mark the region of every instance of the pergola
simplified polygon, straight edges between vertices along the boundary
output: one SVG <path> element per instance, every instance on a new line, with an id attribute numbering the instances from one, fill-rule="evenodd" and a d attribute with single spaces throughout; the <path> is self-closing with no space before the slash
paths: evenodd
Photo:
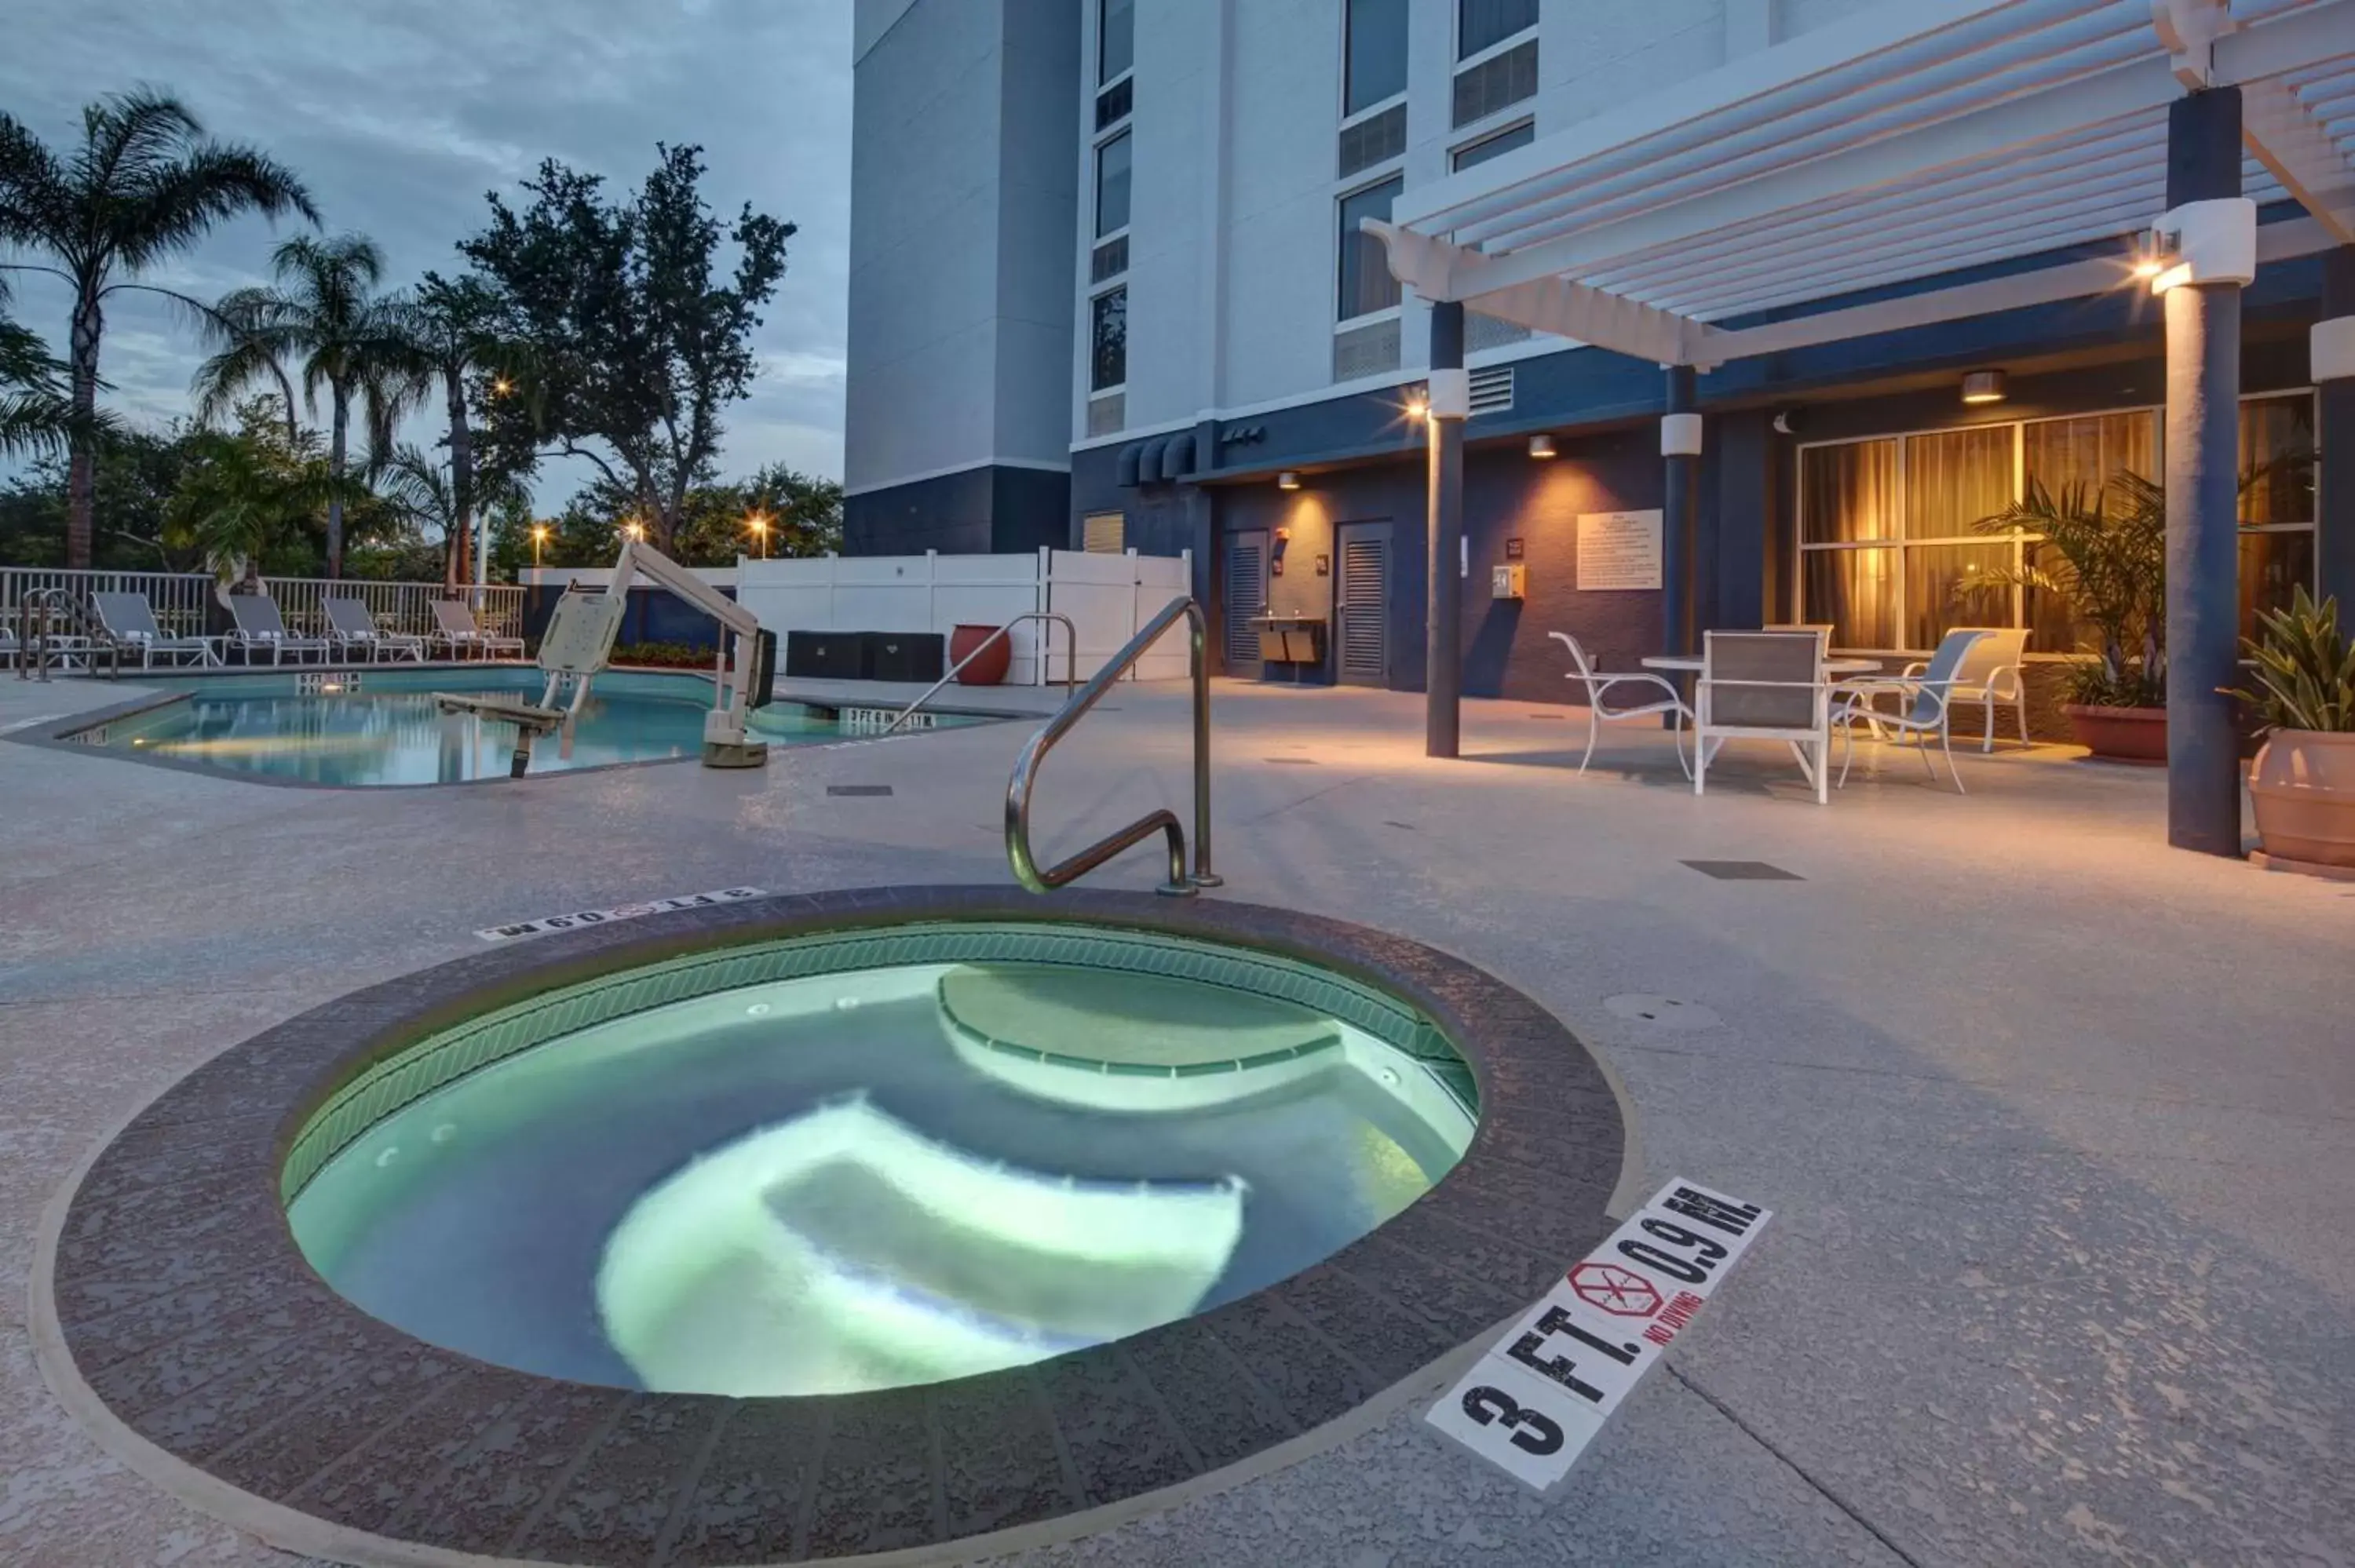
<path id="1" fill-rule="evenodd" d="M 2170 840 L 2190 848 L 2240 852 L 2237 750 L 2230 700 L 2237 652 L 2235 465 L 2241 291 L 2262 263 L 2355 244 L 2355 0 L 1889 0 L 1867 11 L 1400 196 L 1390 222 L 1366 225 L 1385 242 L 1392 272 L 1431 309 L 1430 750 L 1453 756 L 1456 742 L 1458 606 L 1447 585 L 1462 532 L 1463 309 L 1657 363 L 1666 369 L 1667 640 L 1689 647 L 1691 540 L 1701 438 L 1695 375 L 1737 359 L 2135 287 L 2162 293 L 2167 337 Z M 2355 447 L 2355 250 L 2341 250 L 2313 349 L 2327 452 Z M 2355 583 L 2355 516 L 2323 517 L 2324 581 Z M 2259 224 L 2258 207 L 2286 200 L 2305 215 Z M 1868 290 L 1893 296 L 1838 304 Z"/>

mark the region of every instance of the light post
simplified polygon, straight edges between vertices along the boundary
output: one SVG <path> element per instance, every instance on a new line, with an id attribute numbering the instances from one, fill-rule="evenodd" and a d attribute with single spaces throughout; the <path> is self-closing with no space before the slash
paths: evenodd
<path id="1" fill-rule="evenodd" d="M 535 524 L 530 531 L 534 552 L 534 568 L 536 572 L 540 569 L 543 546 L 549 531 L 545 524 Z"/>
<path id="2" fill-rule="evenodd" d="M 759 558 L 763 560 L 767 558 L 767 538 L 770 527 L 770 520 L 766 513 L 755 511 L 747 517 L 748 525 L 757 539 Z"/>

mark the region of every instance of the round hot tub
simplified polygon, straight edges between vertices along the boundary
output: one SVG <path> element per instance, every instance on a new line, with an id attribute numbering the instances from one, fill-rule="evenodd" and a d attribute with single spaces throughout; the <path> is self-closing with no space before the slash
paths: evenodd
<path id="1" fill-rule="evenodd" d="M 1371 1419 L 1437 1360 L 1532 1299 L 1603 1234 L 1624 1145 L 1616 1102 L 1593 1059 L 1535 1002 L 1455 959 L 1360 927 L 1225 902 L 971 889 L 887 889 L 718 906 L 517 944 L 343 999 L 225 1053 L 156 1101 L 93 1160 L 48 1243 L 48 1371 L 103 1439 L 160 1482 L 289 1548 L 361 1561 L 431 1549 L 546 1561 L 749 1563 L 859 1554 L 1100 1513 L 1310 1432 Z"/>

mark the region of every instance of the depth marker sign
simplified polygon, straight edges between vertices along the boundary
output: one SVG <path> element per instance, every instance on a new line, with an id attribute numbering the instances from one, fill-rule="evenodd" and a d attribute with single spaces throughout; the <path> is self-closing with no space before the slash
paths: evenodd
<path id="1" fill-rule="evenodd" d="M 1560 1482 L 1610 1415 L 1691 1320 L 1770 1218 L 1773 1212 L 1679 1179 L 1672 1181 L 1529 1309 L 1426 1415 L 1431 1425 L 1540 1492 Z"/>
<path id="2" fill-rule="evenodd" d="M 766 895 L 762 888 L 745 886 L 661 898 L 600 910 L 586 910 L 477 930 L 474 935 L 483 939 L 494 942 L 642 917 L 657 913 L 736 902 Z"/>

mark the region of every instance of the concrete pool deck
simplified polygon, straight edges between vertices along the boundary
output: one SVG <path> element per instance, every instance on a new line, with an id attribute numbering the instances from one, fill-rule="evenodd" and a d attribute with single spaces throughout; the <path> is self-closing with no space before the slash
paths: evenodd
<path id="1" fill-rule="evenodd" d="M 1543 1001 L 1620 1074 L 1650 1184 L 1680 1173 L 1771 1205 L 1779 1216 L 1735 1277 L 1552 1499 L 1539 1500 L 1426 1432 L 1417 1404 L 1295 1464 L 1081 1541 L 1000 1560 L 1030 1564 L 1395 1568 L 1468 1563 L 2350 1562 L 2355 1551 L 2355 889 L 2164 849 L 2162 779 L 2073 762 L 2059 749 L 1961 758 L 1968 797 L 1927 786 L 1913 758 L 1864 748 L 1849 788 L 1818 809 L 1773 747 L 1737 748 L 1696 801 L 1655 731 L 1614 726 L 1582 779 L 1582 713 L 1524 704 L 1469 703 L 1463 763 L 1423 759 L 1418 697 L 1220 684 L 1216 695 L 1218 895 L 1367 923 L 1460 955 Z M 781 892 L 928 882 L 1007 883 L 999 821 L 1007 770 L 1028 727 L 1011 723 L 778 755 L 758 774 L 664 766 L 441 791 L 287 791 L 21 746 L 0 746 L 0 1560 L 13 1563 L 284 1563 L 289 1558 L 178 1503 L 109 1458 L 48 1392 L 28 1351 L 27 1276 L 42 1207 L 91 1146 L 171 1082 L 237 1041 L 343 993 L 482 949 L 479 927 L 743 883 Z M 1033 818 L 1050 853 L 1167 801 L 1185 811 L 1183 693 L 1155 685 L 1115 696 L 1045 767 Z M 112 704 L 130 683 L 0 682 L 0 726 Z M 1766 862 L 1798 880 L 1721 880 L 1692 862 Z M 1103 874 L 1108 886 L 1149 886 L 1153 855 L 1139 852 Z M 1676 1012 L 1610 1002 L 1639 994 L 1700 1004 Z"/>

